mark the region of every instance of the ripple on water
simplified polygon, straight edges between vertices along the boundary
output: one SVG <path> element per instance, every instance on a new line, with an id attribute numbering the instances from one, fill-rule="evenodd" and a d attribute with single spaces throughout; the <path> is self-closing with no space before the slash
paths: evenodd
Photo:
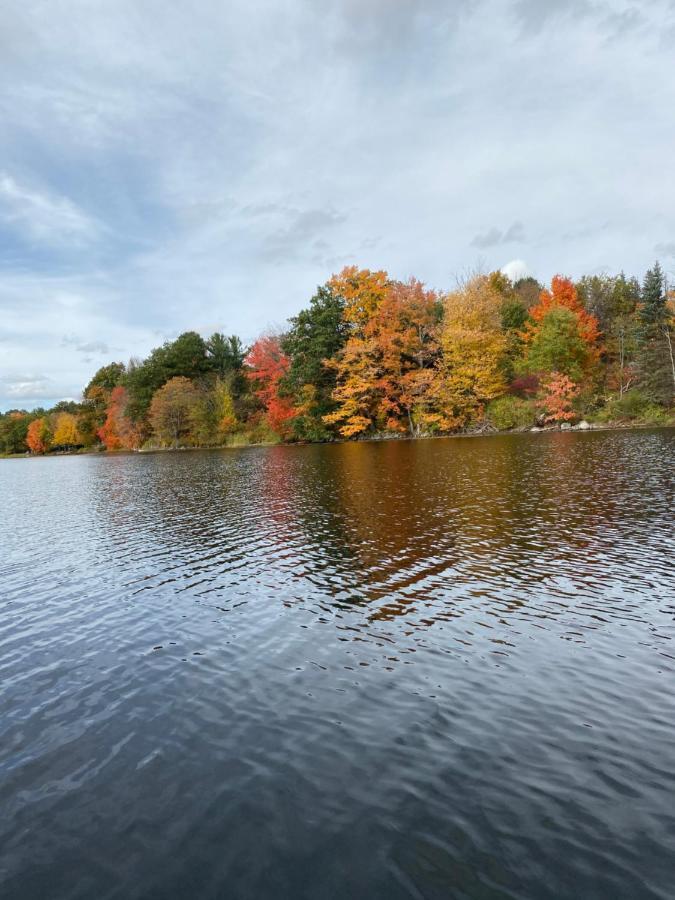
<path id="1" fill-rule="evenodd" d="M 63 458 L 1 462 L 0 657 L 0 888 L 10 898 L 172 897 L 285 898 L 671 898 L 673 877 L 674 699 L 673 430 L 656 430 L 258 449 L 200 453 Z"/>

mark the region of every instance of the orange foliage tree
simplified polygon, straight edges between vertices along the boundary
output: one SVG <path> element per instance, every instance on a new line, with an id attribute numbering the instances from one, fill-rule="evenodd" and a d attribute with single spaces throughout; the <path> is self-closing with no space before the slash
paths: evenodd
<path id="1" fill-rule="evenodd" d="M 104 423 L 97 433 L 107 450 L 136 449 L 140 446 L 142 440 L 139 430 L 125 413 L 128 397 L 126 389 L 121 386 L 116 386 L 111 390 L 106 412 L 106 417 Z"/>
<path id="2" fill-rule="evenodd" d="M 589 343 L 597 341 L 599 334 L 598 319 L 584 309 L 576 287 L 570 279 L 560 275 L 555 275 L 552 280 L 550 290 L 545 288 L 541 291 L 539 303 L 530 309 L 530 316 L 536 322 L 541 322 L 550 309 L 554 307 L 565 307 L 576 314 L 581 324 L 580 332 L 583 338 Z"/>
<path id="3" fill-rule="evenodd" d="M 344 319 L 356 329 L 362 329 L 372 317 L 386 296 L 389 283 L 389 279 L 386 271 L 377 271 L 373 272 L 367 269 L 360 270 L 355 266 L 347 266 L 338 274 L 332 276 L 328 283 L 329 287 L 344 299 Z"/>
<path id="4" fill-rule="evenodd" d="M 279 337 L 272 335 L 260 337 L 253 345 L 246 358 L 247 376 L 253 385 L 255 394 L 264 407 L 268 426 L 282 438 L 290 435 L 290 421 L 297 413 L 291 399 L 282 393 L 282 384 L 290 366 L 290 360 L 282 351 Z"/>
<path id="5" fill-rule="evenodd" d="M 28 427 L 26 438 L 26 443 L 32 453 L 39 454 L 44 454 L 49 449 L 51 441 L 51 432 L 48 421 L 45 417 L 41 417 L 32 421 Z"/>
<path id="6" fill-rule="evenodd" d="M 555 372 L 543 383 L 544 393 L 539 404 L 546 414 L 545 421 L 551 423 L 560 423 L 570 421 L 576 417 L 573 408 L 573 402 L 579 393 L 579 387 L 565 374 Z"/>
<path id="7" fill-rule="evenodd" d="M 599 355 L 598 343 L 600 335 L 598 321 L 596 317 L 585 310 L 578 294 L 577 289 L 571 280 L 560 275 L 555 275 L 552 280 L 550 289 L 542 289 L 538 303 L 529 310 L 530 320 L 526 323 L 525 330 L 522 336 L 526 343 L 532 343 L 536 338 L 542 325 L 552 310 L 567 309 L 576 317 L 578 335 L 586 346 L 588 355 L 588 365 L 597 362 Z"/>
<path id="8" fill-rule="evenodd" d="M 337 359 L 330 362 L 337 372 L 337 387 L 332 395 L 339 405 L 335 411 L 323 417 L 326 423 L 339 426 L 340 433 L 346 438 L 365 432 L 372 427 L 383 427 L 395 431 L 418 433 L 426 423 L 428 389 L 433 377 L 433 368 L 438 352 L 438 324 L 440 308 L 436 292 L 426 290 L 420 281 L 412 279 L 408 283 L 391 282 L 366 321 L 362 319 L 361 327 L 349 339 Z"/>

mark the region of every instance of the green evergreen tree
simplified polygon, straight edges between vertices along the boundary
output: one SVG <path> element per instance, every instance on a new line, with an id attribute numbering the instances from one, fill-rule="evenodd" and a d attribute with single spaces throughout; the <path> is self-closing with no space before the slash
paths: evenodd
<path id="1" fill-rule="evenodd" d="M 641 299 L 638 362 L 640 388 L 651 400 L 666 405 L 672 403 L 675 386 L 675 375 L 673 371 L 672 348 L 672 337 L 669 326 L 668 318 L 666 281 L 660 265 L 657 261 L 653 268 L 647 271 L 643 282 Z"/>
<path id="2" fill-rule="evenodd" d="M 660 324 L 664 321 L 666 310 L 666 290 L 665 279 L 658 260 L 652 269 L 648 270 L 643 281 L 641 317 L 642 321 L 647 327 Z"/>
<path id="3" fill-rule="evenodd" d="M 239 337 L 235 335 L 226 336 L 221 333 L 215 332 L 206 342 L 206 349 L 210 366 L 217 376 L 224 378 L 242 369 L 246 352 Z"/>
<path id="4" fill-rule="evenodd" d="M 349 331 L 349 326 L 344 319 L 344 299 L 328 286 L 320 286 L 310 302 L 310 306 L 290 320 L 290 329 L 282 340 L 282 350 L 291 360 L 284 386 L 293 397 L 301 412 L 293 423 L 295 435 L 300 439 L 324 439 L 330 435 L 321 418 L 336 408 L 331 396 L 336 384 L 335 370 L 324 366 L 325 360 L 335 357 L 345 344 Z"/>

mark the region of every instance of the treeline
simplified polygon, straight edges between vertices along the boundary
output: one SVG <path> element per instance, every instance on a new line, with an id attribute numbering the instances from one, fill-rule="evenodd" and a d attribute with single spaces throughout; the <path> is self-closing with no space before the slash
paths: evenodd
<path id="1" fill-rule="evenodd" d="M 395 281 L 384 272 L 348 267 L 317 289 L 308 306 L 289 321 L 285 333 L 264 335 L 246 349 L 238 337 L 216 333 L 207 339 L 190 331 L 152 351 L 146 359 L 112 363 L 98 370 L 84 390 L 81 403 L 63 401 L 50 410 L 14 410 L 0 416 L 0 452 L 17 453 L 99 448 L 122 450 L 150 447 L 209 446 L 276 441 L 320 441 L 391 434 L 422 435 L 554 425 L 579 420 L 672 423 L 675 386 L 675 300 L 658 262 L 640 282 L 623 274 L 584 277 L 578 282 L 557 275 L 546 288 L 530 277 L 513 283 L 503 274 L 475 275 L 447 294 L 431 290 L 415 279 Z"/>

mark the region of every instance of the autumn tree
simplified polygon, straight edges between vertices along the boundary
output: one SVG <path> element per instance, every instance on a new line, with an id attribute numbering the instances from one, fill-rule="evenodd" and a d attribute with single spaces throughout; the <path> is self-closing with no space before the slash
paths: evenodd
<path id="1" fill-rule="evenodd" d="M 530 309 L 528 321 L 523 332 L 525 351 L 523 371 L 535 374 L 543 381 L 554 373 L 565 375 L 578 384 L 585 380 L 589 382 L 597 367 L 600 358 L 599 331 L 597 319 L 585 310 L 573 281 L 557 275 L 552 280 L 550 289 L 542 290 L 538 304 Z"/>
<path id="2" fill-rule="evenodd" d="M 441 346 L 442 354 L 434 389 L 438 402 L 438 424 L 444 430 L 456 430 L 481 417 L 486 403 L 500 395 L 504 391 L 503 358 L 507 345 L 502 329 L 501 312 L 503 297 L 490 282 L 489 276 L 478 275 L 472 278 L 463 286 L 449 294 L 445 299 Z"/>
<path id="3" fill-rule="evenodd" d="M 98 436 L 107 450 L 137 449 L 142 442 L 142 436 L 138 426 L 127 416 L 126 411 L 128 400 L 128 392 L 123 386 L 119 385 L 112 389 L 106 410 L 106 417 L 103 424 L 97 432 Z"/>
<path id="4" fill-rule="evenodd" d="M 389 277 L 385 271 L 372 271 L 368 269 L 359 270 L 357 266 L 347 266 L 338 274 L 332 276 L 328 283 L 328 287 L 342 298 L 344 303 L 344 320 L 356 330 L 362 329 L 371 318 L 386 295 L 389 283 Z"/>
<path id="5" fill-rule="evenodd" d="M 526 324 L 526 337 L 531 340 L 536 334 L 538 327 L 551 310 L 561 308 L 567 309 L 574 314 L 577 320 L 579 334 L 589 348 L 589 354 L 593 354 L 597 357 L 598 349 L 596 345 L 599 337 L 599 328 L 597 319 L 585 310 L 581 301 L 574 283 L 569 279 L 556 274 L 552 280 L 550 289 L 543 289 L 540 295 L 539 302 L 529 310 L 531 321 Z"/>
<path id="6" fill-rule="evenodd" d="M 438 355 L 438 323 L 441 310 L 437 295 L 412 278 L 408 283 L 391 282 L 368 320 L 354 330 L 342 350 L 331 364 L 336 373 L 336 387 L 332 395 L 337 404 L 336 410 L 323 418 L 328 425 L 338 425 L 341 436 L 350 437 L 375 428 L 414 433 L 431 424 L 429 387 L 433 379 L 433 368 Z"/>
<path id="7" fill-rule="evenodd" d="M 236 410 L 229 379 L 218 378 L 210 387 L 202 389 L 199 393 L 199 397 L 192 412 L 193 426 L 193 436 L 200 445 L 208 446 L 219 445 L 225 441 L 228 435 L 236 431 L 239 426 Z"/>
<path id="8" fill-rule="evenodd" d="M 558 423 L 569 422 L 575 418 L 575 413 L 573 409 L 573 402 L 579 393 L 579 386 L 570 378 L 561 372 L 553 372 L 543 383 L 544 392 L 538 404 L 545 414 L 545 421 L 549 423 Z"/>
<path id="9" fill-rule="evenodd" d="M 284 391 L 284 383 L 290 367 L 290 360 L 281 347 L 281 339 L 275 335 L 267 335 L 258 339 L 252 346 L 246 359 L 247 375 L 253 387 L 256 397 L 264 409 L 266 421 L 271 429 L 281 437 L 289 437 L 291 432 L 291 421 L 296 413 L 292 400 Z"/>
<path id="10" fill-rule="evenodd" d="M 57 414 L 54 424 L 54 428 L 52 440 L 52 446 L 57 447 L 70 448 L 82 446 L 83 442 L 82 437 L 80 433 L 76 416 L 71 413 L 65 412 Z"/>
<path id="11" fill-rule="evenodd" d="M 83 442 L 86 446 L 95 443 L 99 431 L 103 426 L 106 419 L 108 406 L 112 392 L 122 381 L 126 372 L 126 366 L 120 362 L 114 362 L 98 369 L 83 391 L 83 399 L 78 418 L 78 428 Z"/>
<path id="12" fill-rule="evenodd" d="M 526 364 L 529 371 L 536 373 L 550 373 L 556 371 L 572 377 L 577 382 L 581 380 L 587 367 L 588 359 L 588 346 L 579 333 L 578 319 L 572 311 L 564 307 L 555 307 L 548 311 L 533 334 L 527 351 Z"/>
<path id="13" fill-rule="evenodd" d="M 49 450 L 52 437 L 48 419 L 44 416 L 31 421 L 27 430 L 26 443 L 31 453 L 38 454 L 44 454 Z"/>
<path id="14" fill-rule="evenodd" d="M 171 444 L 176 448 L 181 441 L 190 443 L 194 412 L 199 400 L 199 391 L 192 381 L 182 376 L 176 376 L 168 381 L 154 393 L 149 412 L 149 418 L 154 435 L 161 445 Z"/>
<path id="15" fill-rule="evenodd" d="M 231 390 L 227 382 L 219 380 L 214 386 L 211 392 L 213 396 L 216 416 L 216 423 L 219 436 L 224 436 L 230 434 L 235 431 L 239 424 L 237 418 L 233 395 Z"/>
<path id="16" fill-rule="evenodd" d="M 380 306 L 376 318 L 380 324 L 378 336 L 382 352 L 383 374 L 381 385 L 383 396 L 380 406 L 380 418 L 386 413 L 388 427 L 415 435 L 436 424 L 431 387 L 436 376 L 436 365 L 440 357 L 439 326 L 443 311 L 442 303 L 435 291 L 426 289 L 418 280 L 411 278 L 407 283 L 393 282 Z"/>

